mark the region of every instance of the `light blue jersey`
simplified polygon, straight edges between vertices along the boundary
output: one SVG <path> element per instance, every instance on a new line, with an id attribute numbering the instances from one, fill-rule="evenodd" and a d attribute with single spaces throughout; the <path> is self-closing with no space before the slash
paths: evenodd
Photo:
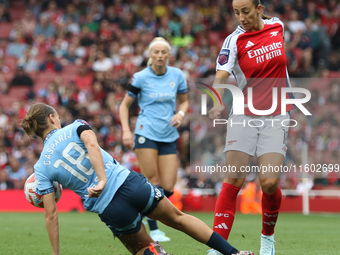
<path id="1" fill-rule="evenodd" d="M 139 72 L 135 73 L 131 84 L 135 93 L 128 91 L 128 94 L 132 97 L 136 97 L 137 94 L 140 110 L 136 125 L 135 134 L 143 136 L 151 140 L 159 142 L 174 142 L 179 136 L 177 128 L 172 126 L 170 122 L 171 118 L 174 116 L 176 108 L 176 98 L 177 94 L 186 93 L 188 90 L 185 78 L 181 70 L 177 68 L 168 66 L 164 75 L 156 75 L 150 66 Z"/>
<path id="2" fill-rule="evenodd" d="M 107 183 L 101 195 L 97 198 L 89 198 L 87 190 L 88 187 L 94 187 L 98 184 L 98 179 L 93 167 L 92 167 L 86 147 L 79 137 L 77 132 L 77 128 L 82 125 L 88 125 L 85 121 L 77 120 L 75 122 L 61 129 L 55 129 L 48 134 L 44 141 L 44 146 L 38 161 L 34 166 L 37 183 L 37 193 L 41 195 L 47 194 L 53 192 L 53 187 L 52 182 L 56 181 L 64 187 L 72 190 L 82 198 L 83 204 L 86 210 L 98 213 L 102 213 L 112 199 L 119 187 L 123 184 L 130 172 L 119 164 L 116 160 L 105 151 L 101 149 L 107 179 Z"/>

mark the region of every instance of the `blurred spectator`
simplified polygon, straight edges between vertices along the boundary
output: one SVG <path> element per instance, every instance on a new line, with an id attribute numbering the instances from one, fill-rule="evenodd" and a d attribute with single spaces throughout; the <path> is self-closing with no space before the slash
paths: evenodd
<path id="1" fill-rule="evenodd" d="M 308 18 L 314 22 L 321 17 L 320 16 L 320 15 L 316 7 L 316 3 L 311 1 L 308 1 L 307 4 L 307 8 L 305 10 L 304 17 L 302 18 Z"/>
<path id="2" fill-rule="evenodd" d="M 329 71 L 340 71 L 340 57 L 338 52 L 335 51 L 331 52 L 331 53 L 328 58 L 327 67 Z"/>
<path id="3" fill-rule="evenodd" d="M 126 30 L 132 30 L 136 27 L 137 21 L 137 20 L 134 13 L 130 12 L 127 15 L 126 19 L 122 20 L 121 21 L 119 26 L 121 30 L 125 31 Z"/>
<path id="4" fill-rule="evenodd" d="M 80 64 L 81 62 L 81 60 L 78 55 L 77 57 L 76 50 L 76 46 L 74 44 L 70 43 L 68 47 L 67 52 L 65 53 L 61 62 L 64 65 L 72 64 L 72 65 L 76 64 Z"/>
<path id="5" fill-rule="evenodd" d="M 214 8 L 212 5 L 211 6 L 209 0 L 201 0 L 201 1 L 200 5 L 198 9 L 201 14 L 203 15 L 206 20 L 208 20 L 213 16 Z"/>
<path id="6" fill-rule="evenodd" d="M 27 48 L 24 52 L 24 53 L 19 59 L 17 63 L 18 66 L 22 66 L 26 72 L 31 73 L 29 72 L 34 72 L 39 70 L 39 64 L 37 60 L 31 54 L 31 49 Z"/>
<path id="7" fill-rule="evenodd" d="M 55 36 L 56 31 L 54 25 L 50 23 L 49 16 L 45 14 L 42 14 L 40 17 L 40 23 L 37 25 L 36 26 L 34 32 L 34 36 L 40 35 L 44 35 L 45 38 L 51 38 Z"/>
<path id="8" fill-rule="evenodd" d="M 80 18 L 79 11 L 77 11 L 73 3 L 68 3 L 66 7 L 66 10 L 64 14 L 63 15 L 62 20 L 68 22 L 71 18 L 73 22 L 79 24 L 80 20 Z"/>
<path id="9" fill-rule="evenodd" d="M 183 0 L 177 0 L 176 3 L 174 10 L 174 13 L 180 17 L 187 13 L 188 11 L 188 7 L 185 5 Z"/>
<path id="10" fill-rule="evenodd" d="M 38 17 L 40 13 L 42 8 L 41 3 L 39 0 L 29 0 L 27 5 L 26 8 L 31 11 L 34 17 Z"/>
<path id="11" fill-rule="evenodd" d="M 104 91 L 103 84 L 99 81 L 95 81 L 93 84 L 92 88 L 92 92 L 91 94 L 93 95 L 93 99 L 98 102 L 102 105 L 103 105 L 106 94 L 105 89 Z"/>
<path id="12" fill-rule="evenodd" d="M 4 76 L 3 73 L 0 72 L 0 93 L 4 94 L 8 93 L 9 88 Z"/>
<path id="13" fill-rule="evenodd" d="M 221 14 L 219 13 L 214 13 L 214 14 L 210 20 L 210 29 L 211 31 L 215 31 L 219 32 L 223 30 L 224 30 L 224 26 L 225 26 L 223 18 Z"/>
<path id="14" fill-rule="evenodd" d="M 300 20 L 299 19 L 298 12 L 294 10 L 293 9 L 290 13 L 290 21 L 288 23 L 288 29 L 294 34 L 298 32 L 300 29 L 303 32 L 307 31 L 306 30 L 306 26 L 304 22 Z"/>
<path id="15" fill-rule="evenodd" d="M 46 70 L 49 71 L 54 71 L 58 72 L 62 71 L 62 67 L 58 61 L 55 58 L 53 51 L 48 51 L 47 54 L 46 60 L 41 64 L 39 70 L 42 71 Z"/>
<path id="16" fill-rule="evenodd" d="M 104 20 L 106 19 L 102 20 L 100 26 L 99 35 L 100 39 L 109 40 L 111 39 L 112 35 L 112 33 L 110 29 L 108 20 Z"/>
<path id="17" fill-rule="evenodd" d="M 80 37 L 81 37 L 80 44 L 82 46 L 89 46 L 93 44 L 94 42 L 95 41 L 91 38 L 90 29 L 86 26 L 85 25 L 82 29 L 82 31 Z"/>
<path id="18" fill-rule="evenodd" d="M 94 16 L 93 13 L 89 13 L 88 15 L 87 13 L 85 24 L 84 22 L 83 27 L 87 27 L 91 33 L 92 32 L 97 33 L 99 31 L 99 27 L 98 22 L 94 20 Z"/>
<path id="19" fill-rule="evenodd" d="M 68 18 L 67 21 L 63 21 L 65 22 L 66 30 L 67 32 L 71 34 L 71 36 L 76 35 L 78 35 L 80 32 L 80 28 L 79 24 L 75 22 L 73 17 L 72 16 Z"/>
<path id="20" fill-rule="evenodd" d="M 6 7 L 5 4 L 0 2 L 0 23 L 3 22 L 10 22 L 11 18 L 10 20 L 10 16 Z"/>
<path id="21" fill-rule="evenodd" d="M 86 14 L 86 4 L 84 4 L 83 0 L 73 0 L 71 1 L 75 8 L 76 12 L 78 12 L 81 16 Z"/>
<path id="22" fill-rule="evenodd" d="M 108 20 L 110 24 L 116 24 L 120 23 L 121 19 L 117 13 L 115 11 L 114 7 L 111 5 L 106 8 L 106 13 L 104 17 L 104 19 Z"/>
<path id="23" fill-rule="evenodd" d="M 86 11 L 88 12 L 86 13 L 92 13 L 90 12 L 95 13 L 97 12 L 100 13 L 102 16 L 105 12 L 105 8 L 101 1 L 95 0 L 90 0 Z"/>
<path id="24" fill-rule="evenodd" d="M 340 81 L 338 80 L 334 80 L 334 81 L 330 83 L 330 89 L 329 98 L 328 96 L 327 102 L 332 103 L 336 103 L 340 105 Z"/>
<path id="25" fill-rule="evenodd" d="M 3 112 L 3 109 L 0 105 L 0 129 L 2 129 L 6 127 L 9 119 L 7 115 Z M 0 141 L 0 167 L 1 168 L 3 164 L 2 163 L 2 159 L 3 161 L 2 157 L 5 156 L 1 154 L 1 153 L 5 152 L 1 150 L 5 147 L 2 147 L 1 146 L 3 146 L 2 141 Z"/>
<path id="26" fill-rule="evenodd" d="M 170 19 L 168 25 L 169 29 L 172 31 L 174 36 L 181 36 L 181 32 L 182 24 L 180 20 L 180 17 L 176 15 L 173 15 Z"/>
<path id="27" fill-rule="evenodd" d="M 22 34 L 18 32 L 15 36 L 15 41 L 7 45 L 6 54 L 8 56 L 15 56 L 13 57 L 19 58 L 23 55 L 26 48 L 27 48 L 27 44 L 24 42 L 23 41 L 23 36 Z"/>
<path id="28" fill-rule="evenodd" d="M 145 13 L 142 19 L 137 23 L 136 28 L 138 31 L 145 32 L 153 32 L 155 29 L 156 25 L 154 21 L 152 16 L 150 16 L 150 13 Z"/>
<path id="29" fill-rule="evenodd" d="M 85 47 L 80 45 L 80 38 L 77 36 L 76 36 L 71 39 L 71 43 L 75 46 L 76 50 L 75 51 L 76 55 L 80 58 L 84 58 L 86 55 L 86 49 Z"/>
<path id="30" fill-rule="evenodd" d="M 55 44 L 52 49 L 54 53 L 56 58 L 61 58 L 66 54 L 68 46 L 68 42 L 64 40 L 61 38 L 57 38 L 55 42 Z"/>
<path id="31" fill-rule="evenodd" d="M 60 21 L 61 21 L 63 17 L 63 13 L 58 8 L 56 1 L 49 1 L 47 10 L 43 12 L 41 16 L 46 16 L 48 17 L 50 22 L 55 26 L 57 26 Z M 46 37 L 48 37 L 47 35 Z"/>
<path id="32" fill-rule="evenodd" d="M 124 17 L 129 11 L 129 5 L 121 0 L 115 0 L 113 6 L 115 11 L 120 17 Z M 145 8 L 144 9 L 145 11 Z"/>
<path id="33" fill-rule="evenodd" d="M 97 53 L 97 60 L 94 62 L 92 67 L 93 71 L 98 72 L 102 72 L 107 71 L 112 69 L 113 65 L 113 63 L 111 59 L 107 57 L 103 51 L 102 50 L 98 50 Z"/>
<path id="34" fill-rule="evenodd" d="M 6 171 L 7 170 L 1 170 L 0 168 L 0 191 L 2 191 L 8 189 L 14 189 L 14 185 L 13 182 L 12 182 L 8 179 L 8 175 Z"/>
<path id="35" fill-rule="evenodd" d="M 160 0 L 154 0 L 153 3 L 153 9 L 152 9 L 154 16 L 158 19 L 162 18 L 162 17 L 167 15 L 167 7 L 164 5 L 162 5 Z"/>
<path id="36" fill-rule="evenodd" d="M 20 65 L 19 65 L 13 79 L 12 79 L 11 83 L 11 87 L 16 86 L 24 86 L 33 87 L 33 81 L 30 76 L 29 76 L 25 73 L 24 66 Z"/>
<path id="37" fill-rule="evenodd" d="M 26 35 L 32 36 L 35 29 L 37 23 L 35 17 L 33 15 L 32 11 L 28 9 L 26 9 L 24 13 L 24 15 L 22 19 L 21 20 L 22 26 L 23 24 L 24 31 Z"/>
<path id="38" fill-rule="evenodd" d="M 19 20 L 15 20 L 13 23 L 13 27 L 11 31 L 10 30 L 10 34 L 9 37 L 10 41 L 14 41 L 15 39 L 16 34 L 19 33 L 22 35 L 21 41 L 24 42 L 26 41 L 24 36 L 25 34 L 24 28 L 22 22 Z"/>
<path id="39" fill-rule="evenodd" d="M 169 21 L 169 17 L 167 16 L 163 16 L 160 20 L 160 22 L 158 28 L 156 29 L 155 36 L 158 37 L 162 37 L 167 39 L 170 38 L 173 33 L 173 32 L 169 27 L 168 25 Z"/>
<path id="40" fill-rule="evenodd" d="M 93 80 L 93 77 L 91 73 L 89 73 L 85 65 L 81 65 L 80 67 L 79 65 L 78 73 L 75 77 L 74 81 L 77 89 L 81 91 L 90 91 Z"/>
<path id="41" fill-rule="evenodd" d="M 21 166 L 17 158 L 13 157 L 14 156 L 9 156 L 8 161 L 9 164 L 8 165 L 5 169 L 8 177 L 8 180 L 13 183 L 14 187 L 14 189 L 22 189 L 24 185 L 24 183 L 27 177 L 26 170 L 23 166 Z"/>
<path id="42" fill-rule="evenodd" d="M 289 47 L 291 48 L 295 48 L 294 50 L 294 54 L 297 58 L 301 60 L 302 64 L 302 70 L 301 75 L 305 76 L 309 74 L 311 70 L 311 67 L 313 55 L 313 50 L 311 47 L 311 41 L 309 37 L 305 34 L 303 34 L 302 30 L 299 30 L 291 36 L 291 41 Z"/>

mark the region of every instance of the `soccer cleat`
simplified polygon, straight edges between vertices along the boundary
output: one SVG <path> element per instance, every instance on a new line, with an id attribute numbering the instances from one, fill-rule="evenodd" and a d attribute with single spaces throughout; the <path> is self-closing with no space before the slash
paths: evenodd
<path id="1" fill-rule="evenodd" d="M 209 249 L 207 255 L 221 255 L 223 254 L 218 251 L 214 249 Z"/>
<path id="2" fill-rule="evenodd" d="M 166 242 L 171 240 L 170 238 L 166 236 L 164 232 L 163 232 L 158 229 L 156 230 L 151 230 L 150 233 L 151 238 L 155 241 L 162 242 Z"/>
<path id="3" fill-rule="evenodd" d="M 265 235 L 261 234 L 261 244 L 260 255 L 275 255 L 275 251 L 274 242 L 275 244 L 274 238 L 274 234 L 270 236 Z"/>
<path id="4" fill-rule="evenodd" d="M 239 251 L 239 252 L 235 254 L 230 254 L 233 255 L 254 255 L 256 254 L 250 251 Z M 217 251 L 218 250 L 211 249 L 209 251 L 208 249 L 208 254 L 206 255 L 221 255 L 223 254 Z"/>
<path id="5" fill-rule="evenodd" d="M 169 253 L 165 252 L 161 245 L 160 246 L 159 242 L 152 242 L 154 243 L 150 243 L 149 247 L 149 251 L 150 249 L 151 254 L 156 255 L 170 255 Z"/>
<path id="6" fill-rule="evenodd" d="M 254 255 L 256 254 L 250 251 L 239 251 L 239 252 L 235 254 L 230 254 L 233 255 Z"/>

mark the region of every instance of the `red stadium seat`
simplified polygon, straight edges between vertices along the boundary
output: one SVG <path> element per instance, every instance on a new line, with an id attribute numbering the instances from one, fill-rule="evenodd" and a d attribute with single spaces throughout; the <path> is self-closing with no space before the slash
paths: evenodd
<path id="1" fill-rule="evenodd" d="M 13 23 L 9 23 L 11 22 L 7 23 L 0 23 L 0 38 L 3 38 L 8 39 L 8 38 L 13 27 Z"/>
<path id="2" fill-rule="evenodd" d="M 9 0 L 10 6 L 10 7 L 14 7 L 18 8 L 23 7 L 24 9 L 26 2 L 25 0 L 11 0 L 10 2 Z"/>
<path id="3" fill-rule="evenodd" d="M 58 74 L 61 75 L 61 73 L 59 73 L 46 71 L 44 72 L 40 72 L 40 73 L 36 78 L 36 83 L 34 87 L 34 90 L 37 91 L 42 88 L 47 88 L 48 83 L 49 83 L 55 79 L 55 78 Z"/>
<path id="4" fill-rule="evenodd" d="M 13 7 L 9 8 L 9 13 L 12 21 L 13 20 L 21 20 L 23 16 L 25 11 L 25 7 L 24 6 L 22 7 Z"/>
<path id="5" fill-rule="evenodd" d="M 340 72 L 336 71 L 331 71 L 329 75 L 329 78 L 340 78 Z"/>
<path id="6" fill-rule="evenodd" d="M 215 45 L 219 44 L 220 40 L 220 34 L 219 32 L 211 31 L 210 31 L 208 35 L 208 39 L 210 44 L 214 44 Z"/>
<path id="7" fill-rule="evenodd" d="M 16 69 L 17 62 L 17 58 L 12 56 L 6 56 L 5 59 L 5 66 L 8 66 L 11 72 L 14 72 Z"/>
<path id="8" fill-rule="evenodd" d="M 5 80 L 7 83 L 10 83 L 14 76 L 14 72 L 9 72 L 7 73 L 3 73 Z"/>
<path id="9" fill-rule="evenodd" d="M 1 106 L 8 110 L 12 108 L 13 103 L 16 102 L 20 101 L 25 94 L 30 90 L 29 87 L 25 86 L 17 86 L 15 87 L 10 87 L 9 93 L 5 95 L 1 95 L 1 99 L 0 102 Z"/>

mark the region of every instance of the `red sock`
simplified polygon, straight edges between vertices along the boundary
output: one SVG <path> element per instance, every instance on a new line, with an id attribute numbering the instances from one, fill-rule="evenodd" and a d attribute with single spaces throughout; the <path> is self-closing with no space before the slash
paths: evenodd
<path id="1" fill-rule="evenodd" d="M 236 201 L 238 193 L 240 190 L 240 188 L 236 186 L 227 183 L 223 183 L 223 186 L 216 203 L 215 210 L 213 230 L 222 236 L 226 240 L 227 240 L 231 230 L 233 223 L 235 215 L 236 205 Z"/>
<path id="2" fill-rule="evenodd" d="M 282 194 L 280 188 L 278 188 L 274 193 L 270 195 L 263 192 L 262 201 L 262 234 L 265 235 L 272 235 L 274 232 L 274 230 L 278 216 L 282 198 Z"/>

